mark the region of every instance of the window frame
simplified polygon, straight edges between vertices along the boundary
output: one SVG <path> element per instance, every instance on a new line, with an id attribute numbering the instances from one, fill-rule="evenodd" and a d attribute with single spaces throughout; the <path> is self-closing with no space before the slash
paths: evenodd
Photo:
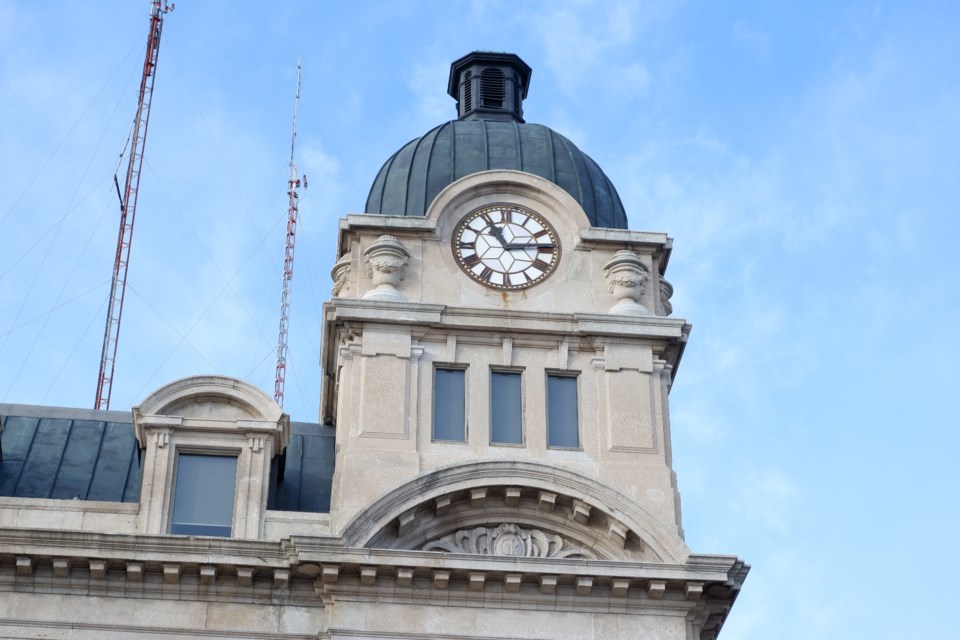
<path id="1" fill-rule="evenodd" d="M 527 443 L 526 430 L 527 425 L 525 417 L 526 413 L 525 407 L 526 399 L 524 379 L 525 373 L 524 368 L 520 367 L 491 366 L 489 371 L 488 416 L 488 442 L 489 446 L 508 447 L 525 447 Z M 513 442 L 496 441 L 493 439 L 494 405 L 493 378 L 495 374 L 518 375 L 518 381 L 520 400 L 519 414 L 520 442 Z"/>
<path id="2" fill-rule="evenodd" d="M 432 400 L 431 405 L 431 443 L 464 444 L 469 440 L 468 400 L 469 396 L 467 392 L 468 386 L 468 365 L 455 363 L 435 362 L 433 366 L 431 385 Z M 437 438 L 437 371 L 461 371 L 463 375 L 463 404 L 462 427 L 462 439 L 443 439 Z"/>
<path id="3" fill-rule="evenodd" d="M 544 373 L 545 436 L 546 447 L 553 450 L 568 451 L 583 451 L 583 441 L 581 408 L 580 371 L 552 369 L 547 369 Z M 551 444 L 550 407 L 550 396 L 551 378 L 571 379 L 575 381 L 576 430 L 577 446 Z"/>
<path id="4" fill-rule="evenodd" d="M 184 535 L 203 536 L 223 538 L 234 538 L 237 528 L 237 496 L 239 483 L 240 459 L 242 454 L 241 450 L 230 448 L 213 448 L 190 446 L 176 446 L 174 453 L 174 461 L 170 483 L 169 514 L 167 520 L 166 533 L 172 535 Z M 174 516 L 177 498 L 177 488 L 180 478 L 180 467 L 182 455 L 212 457 L 231 458 L 234 462 L 233 494 L 231 504 L 230 531 L 229 535 L 185 533 L 177 533 L 173 531 L 176 521 Z"/>

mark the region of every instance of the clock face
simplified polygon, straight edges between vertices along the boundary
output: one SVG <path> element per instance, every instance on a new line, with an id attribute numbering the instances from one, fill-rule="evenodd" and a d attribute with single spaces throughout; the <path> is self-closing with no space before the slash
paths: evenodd
<path id="1" fill-rule="evenodd" d="M 532 211 L 513 205 L 495 205 L 483 208 L 470 214 L 459 223 L 453 235 L 453 252 L 461 268 L 473 279 L 489 287 L 507 290 L 521 289 L 532 286 L 542 281 L 553 272 L 559 261 L 560 248 L 556 233 L 546 220 Z"/>

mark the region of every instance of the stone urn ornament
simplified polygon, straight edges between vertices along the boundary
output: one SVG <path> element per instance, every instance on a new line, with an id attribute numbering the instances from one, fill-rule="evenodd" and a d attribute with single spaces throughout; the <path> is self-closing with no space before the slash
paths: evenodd
<path id="1" fill-rule="evenodd" d="M 348 294 L 350 287 L 349 280 L 351 269 L 351 261 L 349 255 L 345 255 L 338 260 L 331 271 L 331 277 L 334 282 L 332 290 L 332 296 L 337 297 Z"/>
<path id="2" fill-rule="evenodd" d="M 409 252 L 396 237 L 389 235 L 382 235 L 364 252 L 369 275 L 375 287 L 363 295 L 363 299 L 369 299 L 391 301 L 405 301 L 406 299 L 397 287 L 403 280 L 405 276 L 405 270 L 409 257 Z"/>
<path id="3" fill-rule="evenodd" d="M 645 315 L 652 315 L 650 311 L 640 303 L 648 275 L 648 269 L 637 254 L 628 250 L 620 250 L 604 266 L 604 271 L 607 282 L 608 291 L 618 300 L 609 310 L 609 314 L 638 316 Z"/>

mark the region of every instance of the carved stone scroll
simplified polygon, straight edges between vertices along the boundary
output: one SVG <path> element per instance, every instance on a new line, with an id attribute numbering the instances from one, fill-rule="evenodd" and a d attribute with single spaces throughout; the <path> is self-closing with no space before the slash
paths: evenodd
<path id="1" fill-rule="evenodd" d="M 443 551 L 453 553 L 464 553 L 474 555 L 486 555 L 507 557 L 582 558 L 594 558 L 593 554 L 579 547 L 568 545 L 561 536 L 544 532 L 536 529 L 524 529 L 514 524 L 505 523 L 495 527 L 479 527 L 457 531 L 427 543 L 420 548 L 425 551 Z"/>

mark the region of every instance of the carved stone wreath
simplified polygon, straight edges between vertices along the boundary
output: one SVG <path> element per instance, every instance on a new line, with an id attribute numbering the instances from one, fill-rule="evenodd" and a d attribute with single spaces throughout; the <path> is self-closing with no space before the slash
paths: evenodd
<path id="1" fill-rule="evenodd" d="M 440 551 L 478 555 L 514 557 L 570 558 L 574 557 L 593 558 L 593 554 L 579 547 L 568 545 L 561 536 L 534 529 L 527 530 L 516 525 L 504 523 L 494 528 L 486 527 L 479 527 L 457 531 L 427 543 L 420 548 L 424 551 Z"/>

